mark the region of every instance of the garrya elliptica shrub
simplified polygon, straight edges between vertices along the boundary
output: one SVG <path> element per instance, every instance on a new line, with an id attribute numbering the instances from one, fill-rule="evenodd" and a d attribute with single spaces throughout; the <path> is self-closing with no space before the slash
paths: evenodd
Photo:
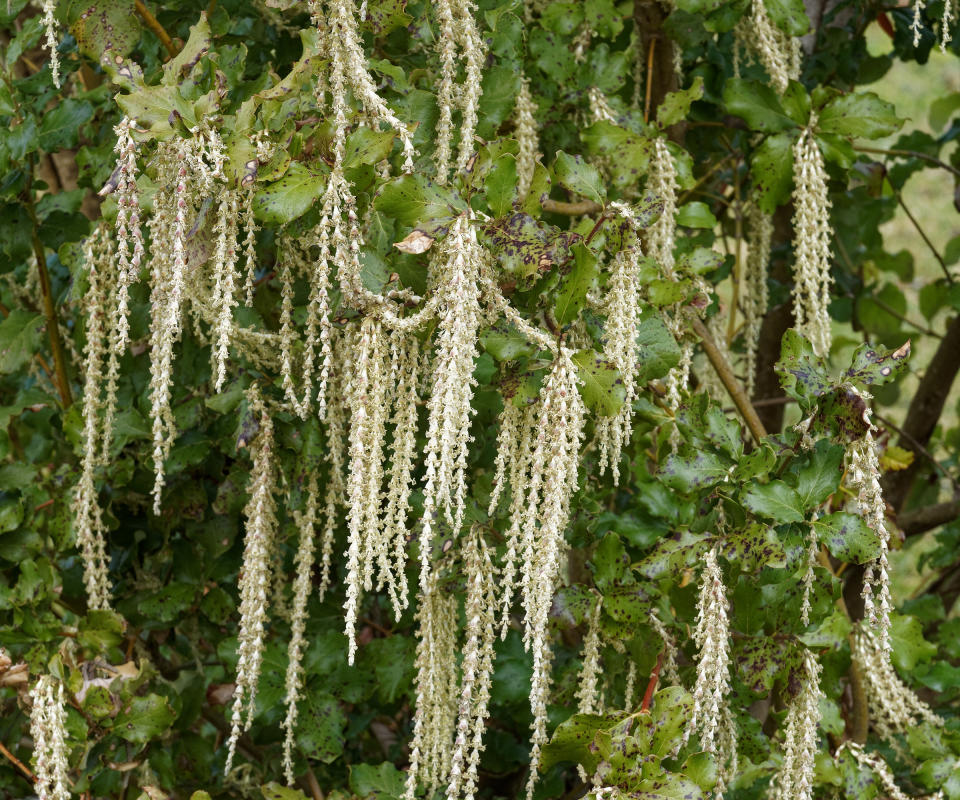
<path id="1" fill-rule="evenodd" d="M 0 794 L 46 798 L 515 798 L 960 798 L 960 557 L 955 415 L 948 400 L 960 350 L 954 271 L 960 236 L 942 242 L 960 169 L 955 0 L 890 7 L 830 0 L 623 0 L 216 0 L 192 2 L 9 0 L 2 17 L 0 273 L 0 448 Z M 955 92 L 904 98 L 882 76 L 916 63 Z M 903 188 L 914 173 L 939 182 L 942 208 L 912 211 Z M 890 100 L 922 104 L 930 119 L 905 125 Z M 884 237 L 906 224 L 912 249 L 893 252 Z"/>

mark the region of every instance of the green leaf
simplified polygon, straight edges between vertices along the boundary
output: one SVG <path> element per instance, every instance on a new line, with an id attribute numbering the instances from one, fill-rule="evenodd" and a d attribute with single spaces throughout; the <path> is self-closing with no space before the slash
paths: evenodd
<path id="1" fill-rule="evenodd" d="M 781 357 L 774 367 L 780 376 L 781 384 L 788 394 L 798 400 L 807 408 L 817 398 L 832 390 L 833 382 L 830 377 L 824 359 L 815 354 L 811 344 L 794 329 L 789 329 L 784 334 L 781 346 Z"/>
<path id="2" fill-rule="evenodd" d="M 682 354 L 681 350 L 674 337 L 658 315 L 649 310 L 641 315 L 637 330 L 637 342 L 639 350 L 639 365 L 636 380 L 641 383 L 666 376 L 672 368 L 679 364 Z"/>
<path id="3" fill-rule="evenodd" d="M 541 768 L 546 771 L 556 764 L 563 762 L 580 763 L 591 775 L 602 759 L 601 753 L 593 744 L 598 734 L 614 727 L 620 718 L 620 714 L 598 715 L 575 714 L 559 725 L 550 740 L 543 748 L 541 759 Z"/>
<path id="4" fill-rule="evenodd" d="M 533 356 L 536 352 L 536 347 L 530 344 L 526 337 L 521 334 L 508 322 L 501 320 L 481 333 L 480 340 L 485 351 L 498 361 L 512 361 L 524 356 Z"/>
<path id="5" fill-rule="evenodd" d="M 792 477 L 803 507 L 809 509 L 817 506 L 824 502 L 838 487 L 843 474 L 844 448 L 825 440 L 819 440 L 811 450 L 805 452 L 794 463 L 788 477 Z"/>
<path id="6" fill-rule="evenodd" d="M 778 523 L 799 522 L 803 521 L 805 508 L 797 491 L 782 481 L 775 480 L 768 483 L 755 486 L 745 496 L 744 503 L 752 512 L 771 519 Z"/>
<path id="7" fill-rule="evenodd" d="M 110 55 L 126 56 L 133 50 L 140 38 L 140 25 L 139 18 L 135 12 L 133 0 L 96 0 L 83 3 L 83 11 L 70 26 L 70 31 L 76 40 L 79 52 L 98 62 L 106 51 L 110 51 Z"/>
<path id="8" fill-rule="evenodd" d="M 776 208 L 789 200 L 793 178 L 793 156 L 792 149 L 795 137 L 792 132 L 784 131 L 768 137 L 754 150 L 751 159 L 751 172 L 754 194 L 758 206 L 763 213 L 773 214 Z"/>
<path id="9" fill-rule="evenodd" d="M 484 179 L 484 188 L 488 205 L 494 217 L 501 217 L 509 214 L 518 198 L 516 157 L 512 154 L 503 154 L 496 159 Z"/>
<path id="10" fill-rule="evenodd" d="M 894 106 L 872 92 L 857 92 L 833 98 L 819 113 L 817 128 L 820 132 L 837 134 L 842 136 L 875 139 L 891 135 L 902 127 L 903 121 L 896 116 Z"/>
<path id="11" fill-rule="evenodd" d="M 301 791 L 297 789 L 286 787 L 276 782 L 271 782 L 261 786 L 261 790 L 264 800 L 307 800 L 306 795 Z"/>
<path id="12" fill-rule="evenodd" d="M 570 246 L 580 237 L 576 234 L 568 233 L 535 219 L 528 214 L 519 212 L 487 223 L 484 230 L 499 258 L 500 264 L 505 271 L 531 285 L 535 278 L 567 260 L 570 256 Z"/>
<path id="13" fill-rule="evenodd" d="M 620 373 L 612 363 L 604 359 L 591 348 L 574 353 L 572 359 L 577 366 L 580 383 L 578 388 L 586 406 L 594 412 L 602 416 L 614 416 L 624 403 L 626 393 Z"/>
<path id="14" fill-rule="evenodd" d="M 176 55 L 163 65 L 163 76 L 160 82 L 168 86 L 174 86 L 178 84 L 194 69 L 201 59 L 210 50 L 212 33 L 207 16 L 204 12 L 195 24 L 191 26 L 188 40 Z"/>
<path id="15" fill-rule="evenodd" d="M 386 216 L 396 219 L 399 224 L 421 230 L 431 237 L 445 232 L 454 219 L 466 210 L 466 205 L 460 196 L 450 189 L 434 182 L 422 175 L 403 175 L 385 184 L 374 201 L 375 208 Z"/>
<path id="16" fill-rule="evenodd" d="M 744 79 L 729 78 L 724 85 L 723 101 L 728 112 L 744 119 L 753 130 L 775 133 L 797 127 L 796 123 L 786 113 L 775 91 L 765 84 Z"/>
<path id="17" fill-rule="evenodd" d="M 906 366 L 911 350 L 911 344 L 909 339 L 905 344 L 895 350 L 891 351 L 884 347 L 867 344 L 863 344 L 858 347 L 854 354 L 850 368 L 845 373 L 850 380 L 861 385 L 881 385 L 896 379 Z"/>
<path id="18" fill-rule="evenodd" d="M 300 701 L 300 715 L 296 734 L 297 744 L 307 758 L 318 760 L 326 764 L 332 763 L 342 754 L 345 742 L 344 731 L 346 727 L 347 719 L 337 699 L 325 692 L 310 692 L 307 699 Z"/>
<path id="19" fill-rule="evenodd" d="M 717 220 L 706 203 L 699 201 L 694 201 L 685 204 L 678 209 L 676 215 L 676 224 L 687 227 L 710 229 L 715 228 L 718 224 Z"/>
<path id="20" fill-rule="evenodd" d="M 677 123 L 686 118 L 692 103 L 703 97 L 703 78 L 699 75 L 694 78 L 693 84 L 687 89 L 668 93 L 660 103 L 657 113 L 657 121 L 661 127 L 668 127 Z"/>
<path id="21" fill-rule="evenodd" d="M 601 539 L 593 555 L 592 560 L 595 584 L 605 595 L 612 587 L 622 584 L 631 582 L 630 571 L 630 558 L 627 553 L 620 538 L 617 534 L 610 532 Z"/>
<path id="22" fill-rule="evenodd" d="M 281 225 L 291 222 L 307 212 L 324 191 L 326 183 L 326 175 L 321 172 L 315 172 L 299 162 L 293 162 L 287 172 L 280 180 L 259 189 L 254 197 L 253 206 L 257 219 L 268 224 Z"/>
<path id="23" fill-rule="evenodd" d="M 78 627 L 77 640 L 82 646 L 92 649 L 98 653 L 104 652 L 110 648 L 118 645 L 122 642 L 125 625 L 119 614 L 111 610 L 90 610 L 82 619 Z"/>
<path id="24" fill-rule="evenodd" d="M 43 316 L 14 308 L 0 326 L 0 374 L 7 374 L 18 370 L 30 361 L 39 350 L 42 339 Z"/>
<path id="25" fill-rule="evenodd" d="M 778 28 L 790 37 L 801 37 L 810 30 L 810 21 L 808 17 L 802 0 L 763 0 L 766 9 L 771 19 Z"/>
<path id="26" fill-rule="evenodd" d="M 598 121 L 581 132 L 581 138 L 592 156 L 605 158 L 617 166 L 612 175 L 613 186 L 620 187 L 636 184 L 639 178 L 647 172 L 654 145 L 652 140 L 607 121 Z"/>
<path id="27" fill-rule="evenodd" d="M 925 662 L 937 654 L 937 646 L 924 639 L 922 623 L 915 617 L 893 613 L 891 617 L 891 629 L 890 634 L 892 651 L 891 659 L 896 668 L 903 673 L 909 673 L 921 662 Z"/>
<path id="28" fill-rule="evenodd" d="M 819 541 L 824 544 L 833 556 L 841 561 L 862 564 L 874 559 L 879 555 L 879 541 L 876 532 L 872 530 L 860 516 L 846 512 L 837 512 L 821 517 L 813 523 Z"/>
<path id="29" fill-rule="evenodd" d="M 646 284 L 647 296 L 650 304 L 659 308 L 671 307 L 685 300 L 692 287 L 692 282 L 687 280 L 665 279 L 657 278 Z"/>
<path id="30" fill-rule="evenodd" d="M 581 155 L 571 155 L 559 150 L 553 170 L 554 176 L 559 183 L 573 192 L 601 204 L 605 198 L 605 190 L 598 171 L 593 165 L 587 163 Z"/>
<path id="31" fill-rule="evenodd" d="M 407 4 L 406 0 L 368 0 L 366 17 L 364 21 L 365 27 L 369 28 L 375 37 L 383 37 L 388 35 L 395 29 L 405 27 L 414 20 L 405 10 Z"/>
<path id="32" fill-rule="evenodd" d="M 718 455 L 704 450 L 684 451 L 671 454 L 662 465 L 659 472 L 660 480 L 669 487 L 688 494 L 694 490 L 714 485 L 723 479 L 729 467 L 729 463 Z"/>
<path id="33" fill-rule="evenodd" d="M 599 260 L 595 253 L 579 242 L 573 245 L 573 262 L 569 270 L 561 279 L 554 306 L 554 316 L 559 325 L 567 325 L 576 319 L 584 305 L 587 294 L 594 282 L 599 270 Z"/>
<path id="34" fill-rule="evenodd" d="M 142 697 L 133 697 L 120 712 L 114 720 L 112 729 L 122 738 L 133 743 L 143 745 L 160 736 L 170 727 L 176 717 L 166 698 L 152 693 Z"/>
<path id="35" fill-rule="evenodd" d="M 406 780 L 406 774 L 398 769 L 392 762 L 384 762 L 376 766 L 369 764 L 352 764 L 349 768 L 349 786 L 351 791 L 359 797 L 364 798 L 372 797 L 378 800 L 382 798 L 399 798 L 404 795 Z"/>
<path id="36" fill-rule="evenodd" d="M 53 153 L 63 149 L 73 148 L 77 146 L 81 126 L 91 119 L 93 115 L 93 107 L 90 102 L 69 98 L 54 106 L 54 108 L 44 115 L 41 121 L 38 134 L 38 141 L 40 148 L 48 153 Z"/>
<path id="37" fill-rule="evenodd" d="M 391 153 L 396 135 L 394 131 L 375 131 L 365 126 L 361 126 L 347 137 L 343 167 L 348 169 L 362 165 L 375 165 L 387 158 Z"/>

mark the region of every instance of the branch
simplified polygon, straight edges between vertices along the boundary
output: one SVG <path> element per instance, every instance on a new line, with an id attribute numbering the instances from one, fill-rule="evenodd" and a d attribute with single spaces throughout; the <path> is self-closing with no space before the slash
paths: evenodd
<path id="1" fill-rule="evenodd" d="M 37 780 L 31 770 L 0 742 L 0 753 L 22 772 L 25 777 L 33 783 Z"/>
<path id="2" fill-rule="evenodd" d="M 171 57 L 176 56 L 179 51 L 169 35 L 153 14 L 149 10 L 141 0 L 135 0 L 134 5 L 137 12 L 143 19 L 148 28 L 157 36 Z"/>
<path id="3" fill-rule="evenodd" d="M 703 348 L 708 358 L 747 425 L 754 439 L 758 444 L 767 434 L 763 425 L 746 392 L 737 379 L 732 369 L 710 335 L 706 327 L 700 319 L 693 317 L 692 326 L 694 330 L 701 339 Z"/>
<path id="4" fill-rule="evenodd" d="M 54 364 L 56 385 L 64 410 L 73 404 L 66 364 L 66 360 L 60 336 L 58 321 L 46 259 L 44 248 L 39 236 L 39 224 L 34 203 L 32 183 L 35 165 L 32 155 L 29 160 L 29 173 L 28 182 L 24 193 L 26 209 L 32 223 L 32 243 L 36 260 L 44 311 Z"/>
<path id="5" fill-rule="evenodd" d="M 852 705 L 851 704 L 852 722 L 849 738 L 861 745 L 866 742 L 869 729 L 869 708 L 860 666 L 852 658 L 849 675 Z M 835 577 L 837 576 L 826 550 L 821 546 L 817 553 L 817 561 Z M 842 594 L 835 603 L 837 607 L 849 621 L 853 622 L 850 612 Z M 853 652 L 853 632 L 849 637 L 850 647 Z"/>
<path id="6" fill-rule="evenodd" d="M 916 451 L 917 446 L 926 447 L 937 425 L 957 374 L 960 369 L 960 315 L 950 323 L 933 357 L 927 366 L 916 392 L 911 400 L 898 442 L 899 446 Z M 887 475 L 884 480 L 884 497 L 899 515 L 905 504 L 919 468 L 919 460 L 915 460 L 907 469 Z"/>
<path id="7" fill-rule="evenodd" d="M 584 200 L 576 202 L 566 202 L 554 200 L 547 198 L 542 201 L 541 205 L 544 211 L 570 216 L 591 215 L 599 213 L 603 210 L 603 206 L 593 201 L 588 200 Z"/>
<path id="8" fill-rule="evenodd" d="M 952 500 L 925 507 L 899 514 L 896 519 L 897 524 L 906 536 L 918 535 L 946 523 L 951 522 L 960 517 L 960 500 Z"/>
<path id="9" fill-rule="evenodd" d="M 934 157 L 918 151 L 895 149 L 887 149 L 858 146 L 854 146 L 854 150 L 859 152 L 880 154 L 918 159 L 926 161 L 950 172 L 959 177 L 960 177 L 960 170 Z"/>

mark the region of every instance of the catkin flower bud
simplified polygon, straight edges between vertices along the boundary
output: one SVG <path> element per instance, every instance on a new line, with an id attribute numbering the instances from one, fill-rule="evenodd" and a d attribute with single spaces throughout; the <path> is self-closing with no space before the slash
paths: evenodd
<path id="1" fill-rule="evenodd" d="M 804 678 L 800 691 L 791 704 L 786 717 L 782 764 L 771 784 L 771 800 L 812 800 L 815 768 L 815 756 L 819 749 L 818 729 L 820 718 L 819 702 L 822 696 L 819 684 L 820 666 L 812 652 L 803 651 Z"/>
<path id="2" fill-rule="evenodd" d="M 808 127 L 803 131 L 793 147 L 794 190 L 793 195 L 795 210 L 793 219 L 794 235 L 795 274 L 793 301 L 795 325 L 802 335 L 810 341 L 815 352 L 821 356 L 828 356 L 832 340 L 831 322 L 828 310 L 831 280 L 830 271 L 831 258 L 830 249 L 831 233 L 829 214 L 831 205 L 827 189 L 827 178 L 822 154 L 811 133 L 816 122 L 815 114 Z"/>
<path id="3" fill-rule="evenodd" d="M 30 730 L 34 745 L 35 789 L 39 800 L 69 800 L 70 794 L 68 773 L 69 769 L 65 722 L 64 691 L 62 683 L 49 675 L 42 675 L 29 693 L 33 703 L 30 718 Z"/>
<path id="4" fill-rule="evenodd" d="M 268 601 L 277 523 L 275 498 L 276 472 L 273 450 L 273 423 L 255 386 L 249 392 L 250 407 L 259 418 L 259 432 L 253 444 L 254 452 L 248 492 L 249 498 L 244 511 L 246 517 L 243 562 L 239 582 L 240 604 L 240 628 L 238 636 L 238 663 L 225 773 L 231 772 L 239 737 L 251 724 L 255 708 L 256 693 L 263 659 L 265 629 L 268 618 Z"/>

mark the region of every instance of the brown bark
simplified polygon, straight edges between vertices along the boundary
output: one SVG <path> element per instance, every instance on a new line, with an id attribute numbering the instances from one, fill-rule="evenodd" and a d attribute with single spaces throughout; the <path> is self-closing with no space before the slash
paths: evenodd
<path id="1" fill-rule="evenodd" d="M 781 342 L 784 334 L 793 324 L 792 308 L 789 298 L 779 305 L 769 308 L 762 321 L 756 368 L 754 400 L 763 401 L 777 400 L 785 396 L 780 383 L 780 379 L 774 368 L 780 357 Z M 777 209 L 774 215 L 774 229 L 771 244 L 772 251 L 777 251 L 778 245 L 790 241 L 792 237 L 792 204 Z M 766 431 L 777 434 L 782 429 L 785 404 L 774 402 L 762 402 L 756 409 Z M 788 252 L 771 259 L 769 273 L 772 278 L 782 285 L 789 286 L 792 280 Z"/>
<path id="2" fill-rule="evenodd" d="M 938 423 L 948 396 L 960 367 L 960 316 L 952 320 L 932 359 L 926 369 L 910 405 L 905 419 L 901 427 L 902 432 L 897 445 L 915 452 L 917 444 L 926 447 Z M 911 488 L 924 461 L 918 456 L 907 469 L 887 474 L 884 483 L 884 498 L 899 513 L 905 505 Z"/>

